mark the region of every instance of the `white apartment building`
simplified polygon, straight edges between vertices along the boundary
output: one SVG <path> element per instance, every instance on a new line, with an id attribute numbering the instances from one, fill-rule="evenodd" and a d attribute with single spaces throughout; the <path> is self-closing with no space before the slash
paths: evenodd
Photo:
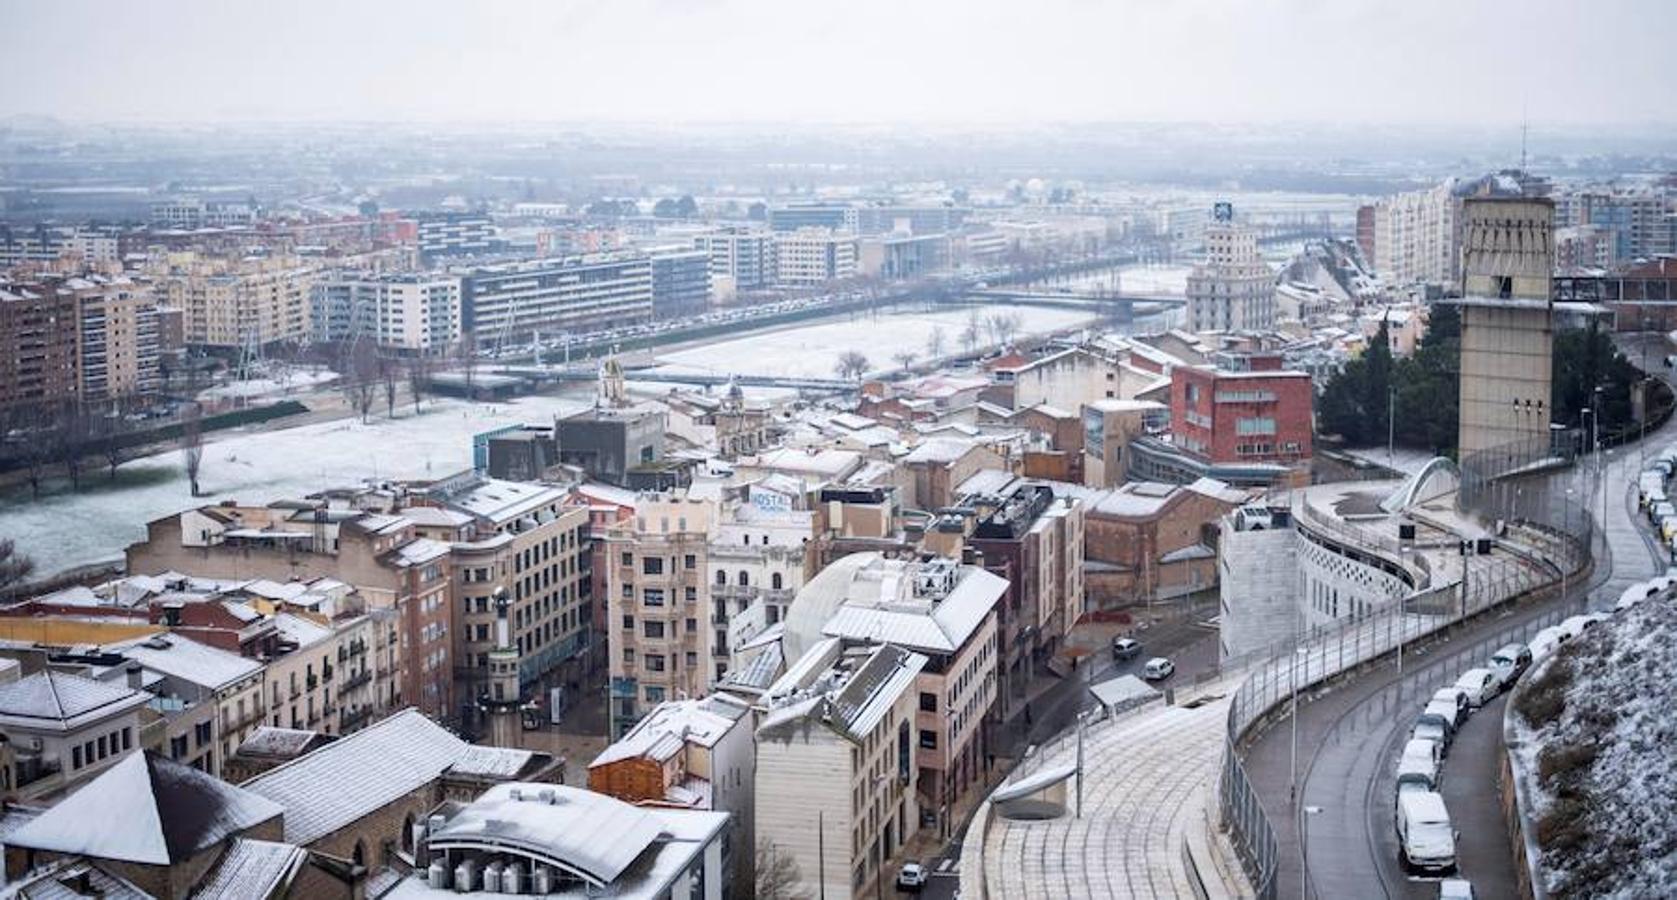
<path id="1" fill-rule="evenodd" d="M 311 296 L 313 340 L 320 342 L 336 342 L 366 339 L 385 349 L 407 354 L 435 354 L 444 352 L 460 339 L 462 327 L 461 283 L 458 277 L 432 273 L 383 275 L 357 273 L 323 279 L 313 286 Z"/>
<path id="2" fill-rule="evenodd" d="M 653 280 L 651 259 L 639 254 L 604 254 L 595 256 L 543 259 L 477 267 L 461 271 L 463 328 L 474 333 L 480 343 L 507 340 L 525 341 L 536 335 L 557 336 L 651 320 L 653 313 Z"/>
<path id="3" fill-rule="evenodd" d="M 738 290 L 755 290 L 767 287 L 776 274 L 775 261 L 775 235 L 765 228 L 746 226 L 723 226 L 715 230 L 694 236 L 694 247 L 710 252 L 711 272 L 718 296 L 725 297 Z"/>
<path id="4" fill-rule="evenodd" d="M 201 259 L 190 253 L 172 256 L 166 269 L 158 273 L 156 284 L 158 298 L 183 311 L 184 339 L 188 344 L 226 348 L 304 339 L 310 336 L 311 289 L 317 273 L 296 259 L 283 257 L 254 261 L 215 258 Z"/>
<path id="5" fill-rule="evenodd" d="M 776 283 L 785 286 L 818 286 L 837 280 L 855 277 L 858 273 L 859 240 L 854 234 L 822 228 L 811 227 L 789 232 L 774 233 Z"/>
<path id="6" fill-rule="evenodd" d="M 1460 199 L 1456 196 L 1454 179 L 1430 189 L 1400 194 L 1382 199 L 1375 206 L 1375 258 L 1372 263 L 1378 273 L 1394 284 L 1425 283 L 1452 285 L 1458 282 L 1460 269 L 1457 257 L 1460 229 Z"/>
<path id="7" fill-rule="evenodd" d="M 882 645 L 845 650 L 838 638 L 829 638 L 812 647 L 767 693 L 768 707 L 757 730 L 756 828 L 774 855 L 789 855 L 796 864 L 801 895 L 839 898 L 872 895 L 879 879 L 892 877 L 885 862 L 919 830 L 915 745 L 918 702 L 917 679 L 928 662 L 924 656 L 896 646 Z"/>
<path id="8" fill-rule="evenodd" d="M 734 665 L 733 651 L 783 620 L 796 593 L 804 586 L 817 561 L 809 549 L 817 535 L 814 511 L 775 508 L 753 501 L 727 503 L 716 520 L 707 555 L 711 626 L 715 632 L 712 664 L 719 682 Z"/>
<path id="9" fill-rule="evenodd" d="M 1255 230 L 1233 221 L 1233 207 L 1219 203 L 1213 221 L 1205 230 L 1206 258 L 1189 273 L 1186 285 L 1188 327 L 1197 332 L 1267 330 L 1275 325 L 1275 274 L 1258 253 Z"/>

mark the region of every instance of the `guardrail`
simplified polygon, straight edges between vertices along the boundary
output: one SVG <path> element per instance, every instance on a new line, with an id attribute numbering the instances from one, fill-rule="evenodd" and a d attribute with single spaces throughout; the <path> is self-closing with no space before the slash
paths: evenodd
<path id="1" fill-rule="evenodd" d="M 1279 706 L 1305 688 L 1351 670 L 1517 596 L 1555 584 L 1589 566 L 1592 531 L 1582 496 L 1574 503 L 1569 492 L 1562 493 L 1558 504 L 1534 492 L 1531 502 L 1509 503 L 1490 484 L 1498 475 L 1518 469 L 1522 453 L 1531 464 L 1549 459 L 1555 450 L 1551 444 L 1483 458 L 1488 465 L 1463 473 L 1462 497 L 1468 508 L 1483 514 L 1526 512 L 1546 520 L 1515 519 L 1506 525 L 1543 534 L 1545 555 L 1553 569 L 1553 577 L 1539 577 L 1531 565 L 1496 557 L 1466 556 L 1463 580 L 1414 592 L 1400 603 L 1354 621 L 1308 632 L 1298 639 L 1261 651 L 1269 655 L 1253 667 L 1231 699 L 1225 738 L 1224 763 L 1218 787 L 1219 815 L 1258 899 L 1275 898 L 1278 851 L 1274 828 L 1238 753 L 1244 741 Z M 1377 552 L 1402 552 L 1398 541 L 1365 532 L 1364 548 Z M 1454 594 L 1455 604 L 1449 615 L 1418 616 L 1411 612 L 1412 604 L 1434 606 Z M 1354 526 L 1331 523 L 1332 538 L 1357 540 Z M 1318 527 L 1325 517 L 1308 513 L 1294 520 L 1308 528 Z"/>

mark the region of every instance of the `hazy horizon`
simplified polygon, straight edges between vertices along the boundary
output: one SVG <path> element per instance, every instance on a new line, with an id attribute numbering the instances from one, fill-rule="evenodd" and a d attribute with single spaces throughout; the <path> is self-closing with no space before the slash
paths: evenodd
<path id="1" fill-rule="evenodd" d="M 179 0 L 148 4 L 77 0 L 42 4 L 0 0 L 0 17 L 12 34 L 12 70 L 32 74 L 0 83 L 0 117 L 41 116 L 78 123 L 294 123 L 535 124 L 599 126 L 854 127 L 906 125 L 938 129 L 1174 124 L 1508 129 L 1657 128 L 1677 119 L 1667 101 L 1666 49 L 1677 34 L 1677 4 L 1638 0 L 1583 4 L 1557 0 L 1501 0 L 1465 5 L 1433 0 L 1399 4 L 1270 0 L 1239 4 L 1051 1 L 1028 6 L 936 0 L 905 6 L 874 0 L 819 7 L 744 0 L 451 4 L 438 0 L 334 5 L 316 0 L 287 5 Z"/>

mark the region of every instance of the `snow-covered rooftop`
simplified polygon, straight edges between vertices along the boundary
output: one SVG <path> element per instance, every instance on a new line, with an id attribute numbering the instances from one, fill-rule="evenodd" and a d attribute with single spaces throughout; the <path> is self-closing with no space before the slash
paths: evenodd
<path id="1" fill-rule="evenodd" d="M 41 731 L 72 731 L 90 723 L 137 708 L 151 700 L 148 694 L 121 685 L 93 680 L 82 676 L 48 669 L 0 686 L 0 726 Z"/>
<path id="2" fill-rule="evenodd" d="M 195 684 L 217 690 L 262 672 L 264 667 L 260 662 L 173 633 L 154 635 L 113 649 L 152 670 Z"/>

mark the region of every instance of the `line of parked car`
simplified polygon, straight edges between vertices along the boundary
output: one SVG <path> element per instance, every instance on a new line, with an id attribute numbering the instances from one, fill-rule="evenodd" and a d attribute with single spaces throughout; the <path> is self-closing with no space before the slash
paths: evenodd
<path id="1" fill-rule="evenodd" d="M 1443 761 L 1457 733 L 1471 714 L 1513 685 L 1534 664 L 1608 617 L 1597 612 L 1572 615 L 1558 624 L 1540 629 L 1529 643 L 1514 642 L 1499 648 L 1485 665 L 1466 670 L 1450 686 L 1436 690 L 1415 722 L 1397 763 L 1394 820 L 1399 846 L 1400 864 L 1409 872 L 1450 876 L 1457 871 L 1456 839 L 1459 835 L 1453 826 L 1440 791 Z M 1670 573 L 1627 587 L 1615 603 L 1615 613 L 1652 598 L 1670 598 L 1677 593 L 1677 574 Z M 1439 897 L 1451 900 L 1470 900 L 1474 895 L 1471 883 L 1457 877 L 1441 880 Z"/>

